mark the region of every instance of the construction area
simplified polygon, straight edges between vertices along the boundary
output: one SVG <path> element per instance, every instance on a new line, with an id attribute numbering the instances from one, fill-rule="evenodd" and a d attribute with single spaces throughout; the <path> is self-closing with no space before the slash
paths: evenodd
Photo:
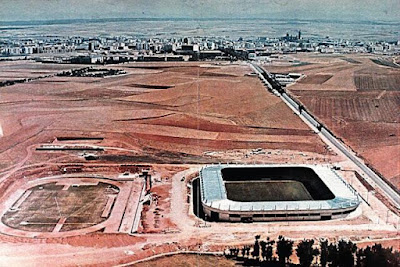
<path id="1" fill-rule="evenodd" d="M 55 75 L 75 68 L 71 65 L 43 64 L 21 60 L 16 62 L 0 62 L 0 68 L 12 68 L 19 78 L 30 77 L 31 81 L 2 87 L 0 101 L 0 262 L 27 266 L 40 264 L 63 266 L 80 265 L 113 266 L 132 262 L 167 252 L 184 251 L 219 252 L 228 246 L 251 243 L 256 235 L 262 233 L 272 237 L 282 234 L 295 240 L 324 237 L 332 241 L 345 236 L 360 245 L 377 242 L 400 249 L 400 211 L 372 181 L 365 180 L 340 153 L 328 145 L 279 98 L 269 92 L 246 62 L 225 63 L 217 62 L 188 62 L 130 63 L 118 65 L 108 65 L 107 69 L 121 70 L 125 74 L 105 77 L 78 77 Z M 295 83 L 287 86 L 288 90 L 372 167 L 397 188 L 400 171 L 395 159 L 398 152 L 398 90 L 389 83 L 382 89 L 376 88 L 381 80 L 358 82 L 364 77 L 377 73 L 383 77 L 398 77 L 400 71 L 378 65 L 365 56 L 347 56 L 360 64 L 334 56 L 318 57 L 313 54 L 298 55 L 301 60 L 310 63 L 295 67 L 269 66 L 264 67 L 278 73 L 297 72 L 305 75 Z M 199 177 L 206 166 L 227 166 L 238 168 L 243 165 L 259 166 L 272 164 L 334 169 L 329 175 L 331 181 L 339 181 L 359 201 L 339 216 L 317 221 L 287 220 L 277 217 L 272 221 L 248 223 L 206 220 L 202 210 Z M 284 182 L 271 180 L 261 186 L 256 178 L 250 187 L 244 178 L 236 179 L 227 167 L 225 175 L 228 201 L 244 201 L 246 197 L 252 201 L 333 201 L 335 192 L 327 181 L 328 191 L 321 195 L 315 192 L 314 185 L 286 177 Z M 266 194 L 266 189 L 276 194 Z"/>

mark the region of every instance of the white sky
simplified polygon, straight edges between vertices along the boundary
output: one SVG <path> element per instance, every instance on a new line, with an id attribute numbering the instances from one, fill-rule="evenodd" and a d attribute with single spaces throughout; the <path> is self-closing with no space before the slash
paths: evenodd
<path id="1" fill-rule="evenodd" d="M 161 0 L 157 1 L 151 0 L 0 0 L 0 21 L 21 20 L 38 20 L 84 18 L 146 17 L 157 17 L 214 18 L 218 17 L 267 18 L 318 19 L 361 20 L 387 20 L 400 22 L 400 0 Z"/>

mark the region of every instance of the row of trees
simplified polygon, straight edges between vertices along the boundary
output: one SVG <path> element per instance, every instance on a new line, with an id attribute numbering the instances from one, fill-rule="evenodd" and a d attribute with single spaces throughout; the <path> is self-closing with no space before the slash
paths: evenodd
<path id="1" fill-rule="evenodd" d="M 298 243 L 295 251 L 301 266 L 344 267 L 350 267 L 354 266 L 363 267 L 396 267 L 400 266 L 400 252 L 395 251 L 391 248 L 384 248 L 381 244 L 377 244 L 363 248 L 357 249 L 357 245 L 350 241 L 341 240 L 336 243 L 330 243 L 326 240 L 321 239 L 317 245 L 313 239 L 304 239 Z M 244 265 L 259 266 L 296 266 L 290 262 L 290 257 L 293 253 L 293 247 L 295 242 L 280 235 L 277 241 L 269 239 L 269 237 L 265 240 L 260 240 L 260 235 L 256 235 L 254 246 L 244 246 L 240 248 L 230 248 L 227 257 L 229 257 L 244 261 Z"/>
<path id="2" fill-rule="evenodd" d="M 68 76 L 75 77 L 102 77 L 118 75 L 122 74 L 126 74 L 126 71 L 119 69 L 96 69 L 92 67 L 84 67 L 86 68 L 75 69 L 68 71 L 64 71 L 60 73 L 56 74 L 56 76 L 61 76 L 61 77 L 65 76 L 70 77 Z"/>

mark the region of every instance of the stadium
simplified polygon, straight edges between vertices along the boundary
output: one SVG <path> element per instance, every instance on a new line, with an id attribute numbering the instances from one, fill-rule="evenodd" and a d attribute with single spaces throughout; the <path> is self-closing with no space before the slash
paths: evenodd
<path id="1" fill-rule="evenodd" d="M 213 165 L 202 168 L 200 172 L 200 189 L 201 205 L 207 220 L 216 221 L 248 222 L 257 221 L 311 220 L 325 220 L 343 218 L 356 209 L 360 203 L 358 196 L 352 187 L 345 182 L 334 170 L 327 166 L 309 165 Z"/>

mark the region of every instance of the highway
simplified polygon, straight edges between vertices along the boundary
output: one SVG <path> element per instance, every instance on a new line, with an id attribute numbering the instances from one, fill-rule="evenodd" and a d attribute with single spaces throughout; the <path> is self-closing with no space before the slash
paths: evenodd
<path id="1" fill-rule="evenodd" d="M 268 88 L 268 90 L 278 96 L 298 115 L 303 119 L 307 121 L 309 125 L 314 131 L 318 131 L 326 140 L 322 139 L 329 146 L 334 146 L 338 150 L 349 160 L 355 165 L 383 191 L 399 208 L 400 206 L 400 195 L 379 176 L 362 161 L 348 148 L 339 140 L 333 135 L 329 129 L 317 120 L 315 116 L 307 111 L 294 99 L 283 90 L 279 85 L 273 86 L 270 84 L 275 84 L 271 75 L 261 67 L 251 62 L 250 64 L 259 77 Z M 326 142 L 327 139 L 330 142 Z"/>

